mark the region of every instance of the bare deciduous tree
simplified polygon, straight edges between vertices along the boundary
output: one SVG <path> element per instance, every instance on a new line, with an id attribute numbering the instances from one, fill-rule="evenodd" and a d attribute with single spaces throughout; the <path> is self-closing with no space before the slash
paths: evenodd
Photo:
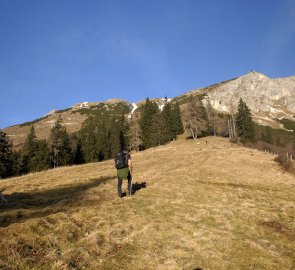
<path id="1" fill-rule="evenodd" d="M 198 135 L 202 134 L 202 132 L 207 132 L 208 130 L 208 118 L 205 107 L 204 106 L 202 102 L 198 96 L 192 97 L 194 96 L 191 96 L 189 102 L 188 102 L 185 114 L 185 128 L 189 131 L 192 136 L 192 137 L 195 141 L 198 137 Z"/>

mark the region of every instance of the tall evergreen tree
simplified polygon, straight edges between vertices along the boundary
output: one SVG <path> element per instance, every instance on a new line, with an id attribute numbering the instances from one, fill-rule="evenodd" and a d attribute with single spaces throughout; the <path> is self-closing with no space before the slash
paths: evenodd
<path id="1" fill-rule="evenodd" d="M 90 117 L 84 124 L 79 133 L 79 137 L 81 141 L 81 147 L 85 162 L 93 162 L 98 160 L 97 140 L 98 128 L 93 117 Z"/>
<path id="2" fill-rule="evenodd" d="M 250 141 L 254 139 L 255 135 L 254 126 L 254 122 L 252 121 L 252 117 L 250 109 L 248 107 L 244 101 L 240 98 L 238 106 L 238 111 L 236 117 L 237 133 L 239 138 L 240 137 L 243 143 L 244 142 L 251 140 Z"/>
<path id="3" fill-rule="evenodd" d="M 81 164 L 85 163 L 84 157 L 82 149 L 82 146 L 81 139 L 78 138 L 76 141 L 76 143 L 73 149 L 73 163 L 76 164 Z"/>
<path id="4" fill-rule="evenodd" d="M 54 126 L 51 130 L 50 137 L 49 142 L 50 140 L 50 151 L 52 163 L 53 167 L 55 167 L 72 164 L 71 163 L 72 159 L 72 155 L 69 136 L 64 126 L 63 128 L 61 124 L 61 119 L 59 118 L 56 122 Z"/>
<path id="5" fill-rule="evenodd" d="M 45 140 L 37 140 L 36 145 L 36 150 L 34 159 L 35 159 L 33 171 L 40 171 L 48 169 L 50 166 L 50 154 L 48 144 Z"/>
<path id="6" fill-rule="evenodd" d="M 177 101 L 173 106 L 172 112 L 173 126 L 172 131 L 173 129 L 174 136 L 182 134 L 184 131 L 181 115 L 179 103 Z"/>
<path id="7" fill-rule="evenodd" d="M 37 145 L 36 140 L 37 142 L 36 135 L 36 134 L 34 126 L 32 125 L 28 134 L 25 142 L 21 150 L 21 174 L 31 172 L 29 171 L 34 171 L 35 165 L 35 157 L 37 149 Z"/>
<path id="8" fill-rule="evenodd" d="M 161 119 L 162 123 L 160 124 L 161 132 L 161 144 L 164 143 L 168 142 L 176 138 L 176 132 L 175 121 L 173 113 L 173 108 L 170 102 L 166 102 L 161 113 Z"/>
<path id="9" fill-rule="evenodd" d="M 117 153 L 121 150 L 126 149 L 128 145 L 127 136 L 128 125 L 124 116 L 123 113 L 119 119 L 113 118 L 111 122 L 109 137 L 110 136 L 109 144 L 110 142 L 110 154 L 111 158 L 114 158 Z"/>
<path id="10" fill-rule="evenodd" d="M 123 136 L 122 136 L 120 124 L 118 119 L 113 118 L 111 122 L 110 130 L 109 131 L 110 155 L 111 158 L 114 158 L 117 153 L 121 150 L 121 140 Z"/>
<path id="11" fill-rule="evenodd" d="M 0 131 L 0 178 L 5 178 L 14 175 L 15 171 L 14 173 L 13 159 L 14 160 L 12 148 L 12 144 L 11 142 L 4 132 Z"/>
<path id="12" fill-rule="evenodd" d="M 145 105 L 143 106 L 140 120 L 140 124 L 142 135 L 143 147 L 146 148 L 153 147 L 161 144 L 161 136 L 160 117 L 160 111 L 157 104 L 156 103 L 151 101 L 147 98 L 146 101 Z"/>
<path id="13" fill-rule="evenodd" d="M 120 120 L 119 118 L 120 135 L 120 145 L 121 149 L 127 149 L 129 144 L 128 140 L 128 136 L 127 136 L 129 128 L 130 128 L 128 123 L 124 115 L 125 114 L 122 114 Z"/>
<path id="14" fill-rule="evenodd" d="M 25 142 L 22 149 L 24 154 L 28 156 L 29 158 L 30 159 L 34 157 L 36 150 L 36 140 L 37 142 L 36 132 L 34 126 L 32 125 L 28 134 Z"/>
<path id="15" fill-rule="evenodd" d="M 100 161 L 111 158 L 109 150 L 109 146 L 110 142 L 108 137 L 108 133 L 105 121 L 101 121 L 99 125 L 99 129 L 97 142 L 98 156 L 98 160 Z"/>
<path id="16" fill-rule="evenodd" d="M 21 174 L 29 172 L 45 170 L 45 169 L 49 168 L 49 162 L 50 164 L 49 155 L 49 151 L 48 146 L 45 140 L 37 140 L 36 133 L 34 126 L 31 126 L 30 130 L 28 134 L 25 142 L 21 150 L 20 172 Z"/>

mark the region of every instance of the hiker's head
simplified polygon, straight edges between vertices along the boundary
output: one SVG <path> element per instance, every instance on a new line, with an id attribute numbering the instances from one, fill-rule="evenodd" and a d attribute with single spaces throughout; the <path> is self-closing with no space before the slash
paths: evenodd
<path id="1" fill-rule="evenodd" d="M 125 154 L 128 154 L 128 150 L 126 149 L 125 148 L 122 152 Z"/>

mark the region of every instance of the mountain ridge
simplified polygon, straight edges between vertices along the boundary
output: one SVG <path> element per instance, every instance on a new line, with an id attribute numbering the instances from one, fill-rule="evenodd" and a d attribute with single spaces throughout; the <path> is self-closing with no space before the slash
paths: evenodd
<path id="1" fill-rule="evenodd" d="M 201 88 L 194 89 L 167 100 L 174 102 L 179 101 L 183 111 L 187 101 L 186 97 L 193 95 L 201 95 L 205 106 L 209 104 L 218 112 L 229 114 L 236 112 L 239 99 L 242 98 L 251 110 L 254 121 L 261 125 L 267 125 L 276 128 L 284 128 L 280 120 L 285 118 L 295 122 L 295 76 L 280 78 L 270 78 L 263 74 L 255 71 L 252 71 L 244 75 Z M 70 133 L 77 132 L 81 127 L 83 122 L 91 115 L 101 113 L 118 114 L 119 111 L 129 115 L 137 112 L 141 105 L 144 104 L 144 100 L 132 103 L 122 99 L 114 98 L 105 101 L 97 102 L 83 102 L 77 103 L 63 110 L 53 110 L 43 117 L 29 122 L 13 126 L 3 129 L 6 134 L 13 140 L 16 147 L 21 146 L 25 139 L 31 125 L 35 125 L 36 132 L 39 139 L 44 139 L 48 138 L 49 132 L 53 126 L 55 121 L 60 117 L 67 129 Z M 160 109 L 161 109 L 166 101 L 166 98 L 152 98 L 150 99 L 156 101 Z"/>

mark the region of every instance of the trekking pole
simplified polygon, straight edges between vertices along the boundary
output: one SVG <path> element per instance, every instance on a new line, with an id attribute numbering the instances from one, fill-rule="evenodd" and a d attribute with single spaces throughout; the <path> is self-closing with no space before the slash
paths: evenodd
<path id="1" fill-rule="evenodd" d="M 133 191 L 132 186 L 133 171 L 133 166 L 131 166 L 130 171 L 131 178 L 130 185 L 130 196 L 131 196 Z"/>

